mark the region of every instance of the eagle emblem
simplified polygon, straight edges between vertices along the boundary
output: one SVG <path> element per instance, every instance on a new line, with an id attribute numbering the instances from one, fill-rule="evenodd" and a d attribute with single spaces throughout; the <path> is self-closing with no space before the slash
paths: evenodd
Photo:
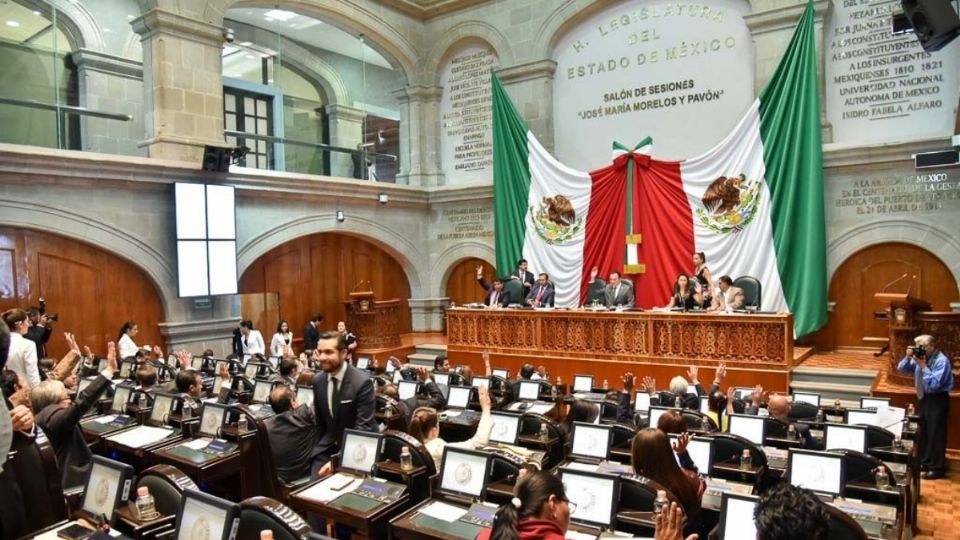
<path id="1" fill-rule="evenodd" d="M 544 197 L 540 203 L 529 207 L 529 219 L 534 231 L 548 244 L 562 244 L 569 241 L 582 231 L 583 221 L 582 217 L 576 215 L 576 211 L 571 201 L 564 195 L 558 194 L 552 197 Z"/>
<path id="2" fill-rule="evenodd" d="M 722 176 L 713 181 L 704 192 L 701 200 L 702 206 L 696 209 L 697 220 L 713 232 L 724 234 L 732 232 L 739 232 L 752 222 L 761 201 L 760 191 L 763 183 L 759 181 L 748 181 L 744 173 L 737 176 Z"/>

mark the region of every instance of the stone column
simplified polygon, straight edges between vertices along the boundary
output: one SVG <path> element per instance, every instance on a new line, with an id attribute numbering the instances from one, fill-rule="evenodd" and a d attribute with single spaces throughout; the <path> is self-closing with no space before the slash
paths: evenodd
<path id="1" fill-rule="evenodd" d="M 441 146 L 440 104 L 442 93 L 442 87 L 417 85 L 399 89 L 393 92 L 400 104 L 401 114 L 401 134 L 400 143 L 401 171 L 398 177 L 398 183 L 424 187 L 443 185 L 444 181 L 441 166 Z"/>
<path id="2" fill-rule="evenodd" d="M 345 148 L 356 149 L 357 145 L 363 141 L 363 132 L 366 112 L 360 109 L 339 104 L 325 106 L 328 119 L 329 140 L 331 145 Z M 354 178 L 354 163 L 351 155 L 339 152 L 331 153 L 330 160 L 330 176 Z M 365 163 L 360 165 L 366 167 Z"/>
<path id="3" fill-rule="evenodd" d="M 223 135 L 222 58 L 223 28 L 193 18 L 189 18 L 161 9 L 153 9 L 131 22 L 133 29 L 142 37 L 144 76 L 144 108 L 146 139 L 139 144 L 147 148 L 150 157 L 200 163 L 204 145 L 226 146 Z"/>
<path id="4" fill-rule="evenodd" d="M 80 49 L 71 54 L 78 71 L 79 105 L 93 110 L 117 114 L 125 114 L 131 118 L 127 121 L 86 116 L 80 116 L 81 139 L 83 150 L 102 153 L 146 156 L 146 150 L 137 146 L 144 137 L 143 90 L 143 71 L 141 62 L 89 49 Z"/>
<path id="5" fill-rule="evenodd" d="M 412 298 L 408 300 L 411 311 L 412 329 L 415 332 L 438 332 L 443 331 L 444 325 L 444 310 L 449 304 L 449 298 L 445 297 L 438 297 L 436 298 Z"/>
<path id="6" fill-rule="evenodd" d="M 497 74 L 529 128 L 548 151 L 554 152 L 553 106 L 553 80 L 557 62 L 550 59 L 543 59 L 500 69 Z"/>
<path id="7" fill-rule="evenodd" d="M 179 350 L 186 350 L 193 354 L 198 355 L 208 348 L 213 350 L 215 356 L 222 358 L 231 353 L 233 332 L 238 326 L 241 320 L 238 316 L 233 318 L 179 322 L 164 322 L 159 324 L 161 335 L 165 338 L 168 348 L 167 352 Z"/>

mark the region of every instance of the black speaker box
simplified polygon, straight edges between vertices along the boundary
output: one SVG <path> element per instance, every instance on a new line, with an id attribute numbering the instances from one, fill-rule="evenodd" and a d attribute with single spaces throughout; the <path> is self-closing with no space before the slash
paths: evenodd
<path id="1" fill-rule="evenodd" d="M 905 14 L 909 20 L 920 43 L 927 52 L 939 51 L 955 38 L 960 30 L 960 18 L 954 9 L 949 0 L 902 0 L 901 4 Z"/>

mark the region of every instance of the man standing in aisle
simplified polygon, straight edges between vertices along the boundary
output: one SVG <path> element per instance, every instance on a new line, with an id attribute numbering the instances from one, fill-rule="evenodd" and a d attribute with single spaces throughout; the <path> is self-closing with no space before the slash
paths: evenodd
<path id="1" fill-rule="evenodd" d="M 311 351 L 316 349 L 320 333 L 319 326 L 323 319 L 323 315 L 319 313 L 315 313 L 311 318 L 309 322 L 305 325 L 304 330 L 303 346 L 305 351 Z"/>
<path id="2" fill-rule="evenodd" d="M 921 434 L 920 443 L 921 468 L 925 479 L 937 479 L 945 477 L 946 467 L 945 459 L 948 423 L 949 393 L 954 383 L 951 360 L 937 348 L 933 337 L 929 335 L 920 335 L 915 338 L 915 347 L 908 347 L 906 356 L 899 362 L 897 369 L 901 374 L 914 374 L 916 391 L 919 406 Z"/>
<path id="3" fill-rule="evenodd" d="M 518 262 L 518 268 L 514 275 L 519 278 L 520 282 L 522 283 L 523 289 L 521 289 L 522 297 L 526 297 L 529 292 L 532 288 L 534 284 L 534 274 L 528 270 L 528 263 L 526 259 L 520 259 Z"/>

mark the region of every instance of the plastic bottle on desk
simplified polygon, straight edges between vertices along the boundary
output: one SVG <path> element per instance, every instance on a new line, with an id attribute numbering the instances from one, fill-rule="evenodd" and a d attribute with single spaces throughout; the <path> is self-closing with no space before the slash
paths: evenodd
<path id="1" fill-rule="evenodd" d="M 148 521 L 157 518 L 159 514 L 156 510 L 154 497 L 149 492 L 149 488 L 145 486 L 137 488 L 137 497 L 135 501 L 135 505 L 138 514 L 138 518 L 142 521 Z"/>
<path id="2" fill-rule="evenodd" d="M 664 509 L 669 507 L 669 501 L 666 494 L 666 490 L 658 490 L 656 498 L 654 502 L 654 515 L 658 514 L 664 510 Z"/>
<path id="3" fill-rule="evenodd" d="M 140 392 L 138 396 L 138 408 L 142 410 L 147 408 L 147 397 L 145 392 Z"/>
<path id="4" fill-rule="evenodd" d="M 272 530 L 262 530 L 260 533 L 260 540 L 274 540 L 274 535 Z"/>
<path id="5" fill-rule="evenodd" d="M 409 447 L 405 446 L 401 448 L 400 462 L 401 470 L 405 471 L 409 471 L 413 469 L 412 456 Z"/>
<path id="6" fill-rule="evenodd" d="M 824 420 L 824 413 L 822 409 L 818 409 L 818 411 L 816 415 L 816 423 L 818 424 L 822 424 Z"/>
<path id="7" fill-rule="evenodd" d="M 740 470 L 750 470 L 752 467 L 752 456 L 749 449 L 744 449 L 740 461 Z"/>
<path id="8" fill-rule="evenodd" d="M 246 415 L 241 413 L 238 420 L 237 425 L 237 429 L 238 433 L 242 434 L 247 432 L 248 428 L 248 421 Z"/>

